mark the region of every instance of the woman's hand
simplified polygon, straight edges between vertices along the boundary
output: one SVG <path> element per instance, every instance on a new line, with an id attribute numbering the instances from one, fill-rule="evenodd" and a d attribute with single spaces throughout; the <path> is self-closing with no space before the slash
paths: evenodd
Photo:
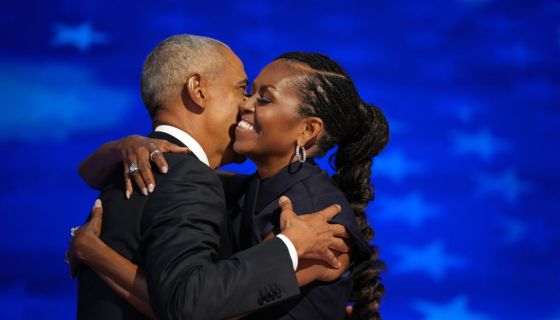
<path id="1" fill-rule="evenodd" d="M 90 219 L 87 223 L 72 231 L 73 235 L 70 241 L 66 257 L 71 266 L 71 274 L 73 279 L 76 275 L 77 267 L 82 263 L 87 265 L 98 274 L 101 279 L 118 294 L 138 310 L 151 319 L 156 319 L 150 304 L 145 275 L 137 266 L 105 244 L 99 237 L 101 232 L 103 210 L 101 201 L 97 199 L 93 208 Z"/>
<path id="2" fill-rule="evenodd" d="M 149 138 L 137 135 L 133 135 L 122 139 L 118 141 L 115 147 L 120 153 L 120 157 L 124 167 L 125 191 L 128 200 L 133 192 L 132 178 L 143 194 L 147 195 L 153 191 L 155 187 L 155 179 L 151 170 L 151 162 L 154 162 L 158 168 L 162 173 L 167 173 L 168 169 L 168 165 L 163 154 L 164 152 L 181 153 L 188 153 L 189 149 L 185 147 L 180 147 L 165 140 Z M 136 164 L 138 169 L 131 172 L 130 168 L 131 164 Z"/>
<path id="3" fill-rule="evenodd" d="M 103 210 L 101 200 L 97 199 L 93 207 L 90 220 L 85 224 L 73 230 L 73 235 L 70 240 L 66 255 L 70 265 L 70 271 L 72 278 L 75 278 L 80 264 L 86 262 L 92 250 L 95 250 L 94 244 L 99 238 L 101 231 Z"/>

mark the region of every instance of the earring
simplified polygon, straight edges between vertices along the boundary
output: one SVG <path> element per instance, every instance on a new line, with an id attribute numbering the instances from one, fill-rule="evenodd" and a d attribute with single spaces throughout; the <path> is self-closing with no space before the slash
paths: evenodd
<path id="1" fill-rule="evenodd" d="M 296 159 L 299 161 L 297 162 L 304 163 L 306 160 L 306 152 L 304 147 L 302 147 L 298 142 L 295 149 Z"/>

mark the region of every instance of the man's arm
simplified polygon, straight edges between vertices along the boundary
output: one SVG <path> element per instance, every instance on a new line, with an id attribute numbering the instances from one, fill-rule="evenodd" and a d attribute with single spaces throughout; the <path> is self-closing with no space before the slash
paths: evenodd
<path id="1" fill-rule="evenodd" d="M 222 186 L 216 174 L 193 157 L 167 154 L 170 171 L 157 182 L 159 186 L 149 199 L 143 212 L 142 233 L 146 262 L 146 274 L 152 307 L 159 319 L 205 319 L 228 318 L 246 313 L 276 303 L 284 301 L 299 294 L 299 290 L 290 254 L 285 243 L 278 237 L 236 254 L 225 260 L 217 261 L 220 247 L 220 232 L 227 229 L 229 223 L 225 208 Z M 344 226 L 326 223 L 339 212 L 340 207 L 333 206 L 318 213 L 298 216 L 289 210 L 282 214 L 282 232 L 295 246 L 297 253 L 295 258 L 320 259 L 333 265 L 331 248 L 341 252 L 349 251 L 344 241 L 334 236 L 347 236 Z"/>
<path id="2" fill-rule="evenodd" d="M 144 212 L 142 227 L 146 261 L 146 273 L 150 298 L 155 312 L 159 319 L 190 319 L 227 318 L 245 313 L 275 302 L 283 301 L 300 293 L 288 251 L 284 243 L 279 239 L 274 239 L 258 246 L 237 254 L 226 260 L 218 261 L 218 254 L 220 243 L 220 231 L 226 229 L 228 223 L 221 184 L 214 173 L 190 156 L 184 157 L 174 166 L 171 159 L 177 157 L 169 154 L 170 172 L 160 180 L 158 187 L 149 200 Z"/>

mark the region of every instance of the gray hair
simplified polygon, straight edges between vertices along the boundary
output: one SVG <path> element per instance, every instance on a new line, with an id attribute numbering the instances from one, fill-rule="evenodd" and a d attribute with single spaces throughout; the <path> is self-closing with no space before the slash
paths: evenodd
<path id="1" fill-rule="evenodd" d="M 145 60 L 143 67 L 141 81 L 141 91 L 142 99 L 148 110 L 152 118 L 155 116 L 157 109 L 164 106 L 168 98 L 180 95 L 182 88 L 188 75 L 192 73 L 198 73 L 213 79 L 217 74 L 218 69 L 224 66 L 224 58 L 219 48 L 220 46 L 229 47 L 220 41 L 207 37 L 184 34 L 172 36 L 159 43 L 150 53 Z"/>

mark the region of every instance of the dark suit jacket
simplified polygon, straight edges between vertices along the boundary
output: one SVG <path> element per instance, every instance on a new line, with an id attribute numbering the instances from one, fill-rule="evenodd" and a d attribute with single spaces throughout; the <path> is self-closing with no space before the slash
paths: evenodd
<path id="1" fill-rule="evenodd" d="M 229 239 L 230 221 L 226 211 L 222 185 L 214 172 L 191 153 L 187 155 L 166 154 L 170 172 L 164 175 L 154 172 L 157 182 L 155 191 L 147 198 L 136 191 L 130 200 L 126 200 L 123 193 L 122 171 L 115 174 L 100 196 L 104 206 L 104 218 L 101 238 L 119 253 L 145 269 L 152 307 L 159 319 L 223 319 L 255 310 L 296 296 L 299 292 L 288 251 L 279 238 L 232 256 Z M 79 274 L 78 297 L 78 319 L 138 319 L 143 317 L 110 289 L 91 269 L 87 268 Z M 155 132 L 151 136 L 182 145 L 178 140 L 164 133 Z"/>
<path id="2" fill-rule="evenodd" d="M 248 176 L 235 176 L 228 179 L 225 184 L 230 213 L 232 217 L 235 250 L 242 250 L 260 243 L 269 232 L 279 230 L 279 216 L 281 211 L 278 204 L 278 198 L 284 194 L 291 199 L 295 213 L 302 214 L 314 212 L 336 203 L 341 204 L 342 210 L 331 222 L 344 225 L 352 237 L 353 247 L 351 268 L 338 280 L 328 283 L 317 281 L 301 289 L 301 296 L 274 307 L 264 309 L 250 315 L 247 319 L 344 319 L 345 307 L 351 293 L 353 272 L 361 270 L 360 265 L 369 258 L 371 252 L 367 242 L 355 222 L 355 215 L 344 195 L 333 183 L 329 176 L 311 161 L 302 165 L 295 164 L 282 170 L 274 176 L 262 180 L 255 174 Z"/>

